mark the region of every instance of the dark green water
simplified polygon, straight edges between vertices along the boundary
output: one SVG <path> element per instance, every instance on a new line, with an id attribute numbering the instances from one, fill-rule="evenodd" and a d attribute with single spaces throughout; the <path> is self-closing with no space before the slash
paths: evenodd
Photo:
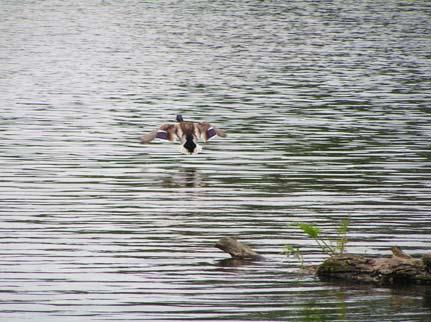
<path id="1" fill-rule="evenodd" d="M 299 264 L 280 253 L 286 243 L 302 246 L 307 263 L 319 263 L 326 257 L 291 224 L 299 221 L 313 223 L 333 232 L 342 218 L 351 217 L 349 252 L 384 256 L 394 244 L 416 256 L 431 249 L 431 4 L 427 1 L 84 1 L 22 1 L 0 0 L 0 321 L 198 321 L 209 320 L 258 321 L 429 321 L 431 317 L 431 294 L 428 288 L 391 289 L 329 283 L 295 274 Z M 141 134 L 173 119 L 178 112 L 190 119 L 210 121 L 229 132 L 228 138 L 211 141 L 197 157 L 180 156 L 174 144 L 156 142 L 145 147 L 137 143 Z M 221 236 L 237 236 L 264 254 L 269 260 L 237 267 L 223 267 L 219 262 L 227 256 L 212 246 Z"/>

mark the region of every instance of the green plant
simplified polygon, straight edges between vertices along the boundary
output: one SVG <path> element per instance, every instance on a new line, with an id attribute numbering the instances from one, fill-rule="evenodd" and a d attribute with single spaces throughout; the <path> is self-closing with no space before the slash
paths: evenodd
<path id="1" fill-rule="evenodd" d="M 304 268 L 304 259 L 302 254 L 300 251 L 299 247 L 296 247 L 292 245 L 285 245 L 283 253 L 288 257 L 292 256 L 298 260 L 300 262 L 301 268 Z"/>
<path id="2" fill-rule="evenodd" d="M 340 226 L 336 229 L 337 235 L 336 240 L 332 240 L 323 236 L 321 232 L 320 228 L 314 225 L 306 223 L 297 223 L 293 225 L 300 229 L 309 237 L 314 240 L 324 253 L 331 255 L 344 254 L 348 240 L 347 235 L 350 221 L 347 217 L 341 221 Z M 294 247 L 290 245 L 285 245 L 285 252 L 288 256 L 293 255 L 298 259 L 301 258 L 301 266 L 303 266 L 303 258 L 300 252 L 299 247 Z"/>
<path id="3" fill-rule="evenodd" d="M 330 244 L 329 240 L 328 242 L 324 239 L 322 238 L 320 229 L 316 226 L 306 223 L 298 223 L 297 226 L 299 228 L 307 235 L 316 242 L 323 252 L 333 255 L 337 252 L 335 251 L 334 247 Z"/>
<path id="4" fill-rule="evenodd" d="M 337 234 L 336 247 L 337 253 L 342 254 L 345 252 L 346 245 L 348 242 L 347 234 L 349 229 L 350 220 L 348 218 L 344 218 L 341 222 L 340 225 L 337 230 Z"/>

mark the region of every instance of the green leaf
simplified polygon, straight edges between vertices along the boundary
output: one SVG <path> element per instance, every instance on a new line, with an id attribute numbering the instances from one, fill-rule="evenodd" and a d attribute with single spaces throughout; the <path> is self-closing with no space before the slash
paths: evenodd
<path id="1" fill-rule="evenodd" d="M 315 239 L 319 238 L 320 233 L 320 229 L 316 226 L 309 224 L 305 223 L 302 223 L 298 224 L 298 226 L 301 230 L 311 238 Z"/>
<path id="2" fill-rule="evenodd" d="M 295 252 L 295 250 L 294 246 L 290 245 L 285 245 L 284 249 L 284 253 L 289 257 Z"/>
<path id="3" fill-rule="evenodd" d="M 343 235 L 347 234 L 349 226 L 350 223 L 349 218 L 344 218 L 346 219 L 343 219 L 337 231 L 339 235 Z"/>
<path id="4" fill-rule="evenodd" d="M 337 244 L 337 250 L 340 254 L 344 253 L 348 239 L 347 240 L 348 227 L 350 222 L 348 218 L 344 218 L 346 219 L 343 219 L 338 229 L 337 230 L 338 237 Z"/>
<path id="5" fill-rule="evenodd" d="M 304 260 L 303 256 L 300 251 L 299 247 L 297 247 L 288 244 L 284 246 L 284 252 L 287 257 L 293 256 L 295 258 L 300 262 L 301 268 L 304 268 Z"/>

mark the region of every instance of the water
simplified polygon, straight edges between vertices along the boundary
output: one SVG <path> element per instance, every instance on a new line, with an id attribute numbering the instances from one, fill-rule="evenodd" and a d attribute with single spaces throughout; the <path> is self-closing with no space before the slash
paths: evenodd
<path id="1" fill-rule="evenodd" d="M 389 255 L 389 247 L 396 244 L 414 256 L 430 251 L 431 235 L 431 108 L 431 53 L 431 8 L 428 1 L 336 1 L 330 2 L 304 1 L 24 1 L 0 0 L 0 131 L 1 206 L 0 321 L 130 321 L 134 320 L 337 321 L 429 321 L 431 317 L 430 288 L 390 289 L 322 282 L 310 276 L 297 276 L 298 263 L 280 254 L 285 243 L 302 246 L 307 263 L 319 263 L 326 257 L 291 224 L 297 221 L 315 223 L 332 233 L 342 218 L 351 217 L 348 251 L 373 255 Z M 141 134 L 173 119 L 180 112 L 188 119 L 207 120 L 226 130 L 230 136 L 207 143 L 201 156 L 180 156 L 175 144 L 156 142 L 142 147 L 138 142 Z M 237 236 L 266 256 L 267 260 L 236 267 L 222 265 L 227 255 L 212 246 L 221 236 Z"/>

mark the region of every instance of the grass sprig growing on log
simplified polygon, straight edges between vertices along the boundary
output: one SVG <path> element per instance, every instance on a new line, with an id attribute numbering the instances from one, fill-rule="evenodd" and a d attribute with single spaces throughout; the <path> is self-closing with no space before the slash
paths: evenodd
<path id="1" fill-rule="evenodd" d="M 297 223 L 293 225 L 299 229 L 310 238 L 313 239 L 323 252 L 331 256 L 340 254 L 344 254 L 348 240 L 347 236 L 350 222 L 348 218 L 344 218 L 341 222 L 339 226 L 336 231 L 337 233 L 337 237 L 335 240 L 327 238 L 323 236 L 319 227 L 315 225 L 307 223 Z M 300 261 L 303 267 L 303 257 L 298 246 L 286 245 L 284 249 L 284 253 L 289 256 L 293 255 L 296 258 Z"/>

